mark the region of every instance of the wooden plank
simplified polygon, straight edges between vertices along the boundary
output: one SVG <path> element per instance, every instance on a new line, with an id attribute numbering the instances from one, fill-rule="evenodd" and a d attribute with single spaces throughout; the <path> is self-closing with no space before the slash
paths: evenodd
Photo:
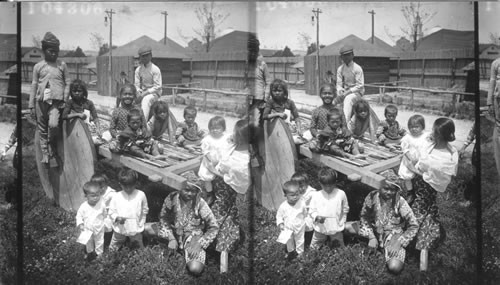
<path id="1" fill-rule="evenodd" d="M 383 171 L 400 165 L 403 153 L 398 155 L 389 159 L 381 161 L 378 163 L 367 166 L 366 169 L 367 169 L 373 172 L 378 173 Z"/>

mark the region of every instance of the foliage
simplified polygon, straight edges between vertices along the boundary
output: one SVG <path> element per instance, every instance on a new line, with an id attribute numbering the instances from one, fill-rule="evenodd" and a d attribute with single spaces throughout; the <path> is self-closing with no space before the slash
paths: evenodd
<path id="1" fill-rule="evenodd" d="M 76 51 L 71 51 L 67 53 L 66 53 L 65 57 L 86 57 L 86 56 L 80 47 L 79 46 L 74 50 Z"/>
<path id="2" fill-rule="evenodd" d="M 280 50 L 276 52 L 276 53 L 271 56 L 275 57 L 294 57 L 294 54 L 293 54 L 288 46 L 285 46 L 284 50 Z"/>
<path id="3" fill-rule="evenodd" d="M 211 1 L 210 3 L 204 3 L 200 6 L 195 9 L 195 13 L 198 20 L 200 24 L 200 27 L 192 30 L 202 39 L 201 41 L 206 45 L 206 52 L 208 52 L 210 48 L 211 41 L 215 39 L 220 31 L 216 29 L 229 17 L 229 13 L 223 13 L 215 8 L 215 2 Z"/>
<path id="4" fill-rule="evenodd" d="M 489 43 L 499 46 L 500 46 L 500 34 L 496 32 L 490 32 L 489 35 Z"/>
<path id="5" fill-rule="evenodd" d="M 307 51 L 307 55 L 311 54 L 315 52 L 316 52 L 317 48 L 316 47 L 316 43 L 312 43 L 308 46 Z M 319 44 L 320 48 L 320 49 L 326 46 L 321 44 L 320 45 Z"/>

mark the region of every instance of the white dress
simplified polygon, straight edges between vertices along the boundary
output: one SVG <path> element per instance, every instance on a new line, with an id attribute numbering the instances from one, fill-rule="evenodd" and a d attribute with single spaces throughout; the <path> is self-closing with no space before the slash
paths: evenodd
<path id="1" fill-rule="evenodd" d="M 202 139 L 201 144 L 201 149 L 203 154 L 203 158 L 199 168 L 198 175 L 202 181 L 212 181 L 216 175 L 222 176 L 216 169 L 216 166 L 222 158 L 230 152 L 231 148 L 230 135 L 224 134 L 219 138 L 215 138 L 210 135 L 208 135 Z"/>
<path id="2" fill-rule="evenodd" d="M 399 177 L 405 180 L 409 180 L 414 178 L 415 174 L 411 169 L 413 168 L 413 163 L 410 161 L 417 161 L 419 158 L 422 146 L 427 145 L 428 138 L 429 134 L 428 132 L 422 132 L 421 136 L 416 137 L 408 133 L 401 139 L 401 147 L 404 155 L 403 155 L 398 173 Z"/>

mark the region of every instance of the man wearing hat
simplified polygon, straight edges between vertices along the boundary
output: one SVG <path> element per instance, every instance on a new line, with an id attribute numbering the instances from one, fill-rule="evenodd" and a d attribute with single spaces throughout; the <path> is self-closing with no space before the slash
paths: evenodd
<path id="1" fill-rule="evenodd" d="M 354 104 L 364 93 L 364 75 L 361 67 L 353 61 L 354 56 L 353 47 L 350 45 L 345 45 L 340 50 L 340 54 L 343 64 L 337 69 L 337 80 L 336 85 L 338 96 L 334 101 L 334 105 L 338 104 L 344 101 L 343 106 L 347 123 L 349 121 L 352 115 L 352 109 Z"/>
<path id="2" fill-rule="evenodd" d="M 57 59 L 58 57 L 60 43 L 56 36 L 48 31 L 41 42 L 44 59 L 36 64 L 33 69 L 32 89 L 30 94 L 29 105 L 32 114 L 36 115 L 37 126 L 40 136 L 40 142 L 42 154 L 42 163 L 50 163 L 51 166 L 57 166 L 57 163 L 54 143 L 60 116 L 60 112 L 64 107 L 64 103 L 68 100 L 69 94 L 69 89 L 71 81 L 67 67 L 65 63 Z"/>
<path id="3" fill-rule="evenodd" d="M 489 108 L 490 115 L 495 118 L 495 125 L 493 133 L 493 145 L 497 171 L 500 176 L 500 58 L 498 58 L 491 64 L 490 81 L 487 99 L 487 104 Z"/>
<path id="4" fill-rule="evenodd" d="M 134 84 L 137 90 L 138 100 L 142 99 L 141 106 L 146 120 L 149 120 L 150 111 L 152 104 L 162 95 L 162 77 L 160 69 L 156 65 L 151 62 L 152 56 L 152 50 L 150 46 L 142 46 L 138 52 L 140 64 L 135 71 L 135 80 Z"/>

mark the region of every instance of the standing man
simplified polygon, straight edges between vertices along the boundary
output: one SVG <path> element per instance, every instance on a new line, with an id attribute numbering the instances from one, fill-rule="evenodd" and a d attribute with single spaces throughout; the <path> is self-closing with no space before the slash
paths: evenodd
<path id="1" fill-rule="evenodd" d="M 497 171 L 500 176 L 500 58 L 498 58 L 491 64 L 490 81 L 487 99 L 487 106 L 488 104 L 490 114 L 495 118 L 495 125 L 493 133 L 493 145 Z"/>
<path id="2" fill-rule="evenodd" d="M 135 79 L 134 84 L 137 90 L 137 97 L 138 101 L 141 101 L 141 105 L 146 121 L 148 121 L 152 104 L 162 95 L 162 77 L 160 69 L 156 65 L 151 62 L 152 58 L 152 50 L 150 46 L 142 46 L 138 52 L 140 64 L 135 71 Z"/>
<path id="3" fill-rule="evenodd" d="M 349 122 L 352 115 L 352 110 L 354 103 L 362 97 L 364 93 L 364 75 L 361 67 L 353 61 L 354 56 L 353 47 L 349 45 L 345 45 L 340 50 L 340 54 L 343 64 L 338 68 L 336 86 L 338 95 L 333 104 L 336 105 L 344 101 L 343 105 L 346 122 Z"/>

